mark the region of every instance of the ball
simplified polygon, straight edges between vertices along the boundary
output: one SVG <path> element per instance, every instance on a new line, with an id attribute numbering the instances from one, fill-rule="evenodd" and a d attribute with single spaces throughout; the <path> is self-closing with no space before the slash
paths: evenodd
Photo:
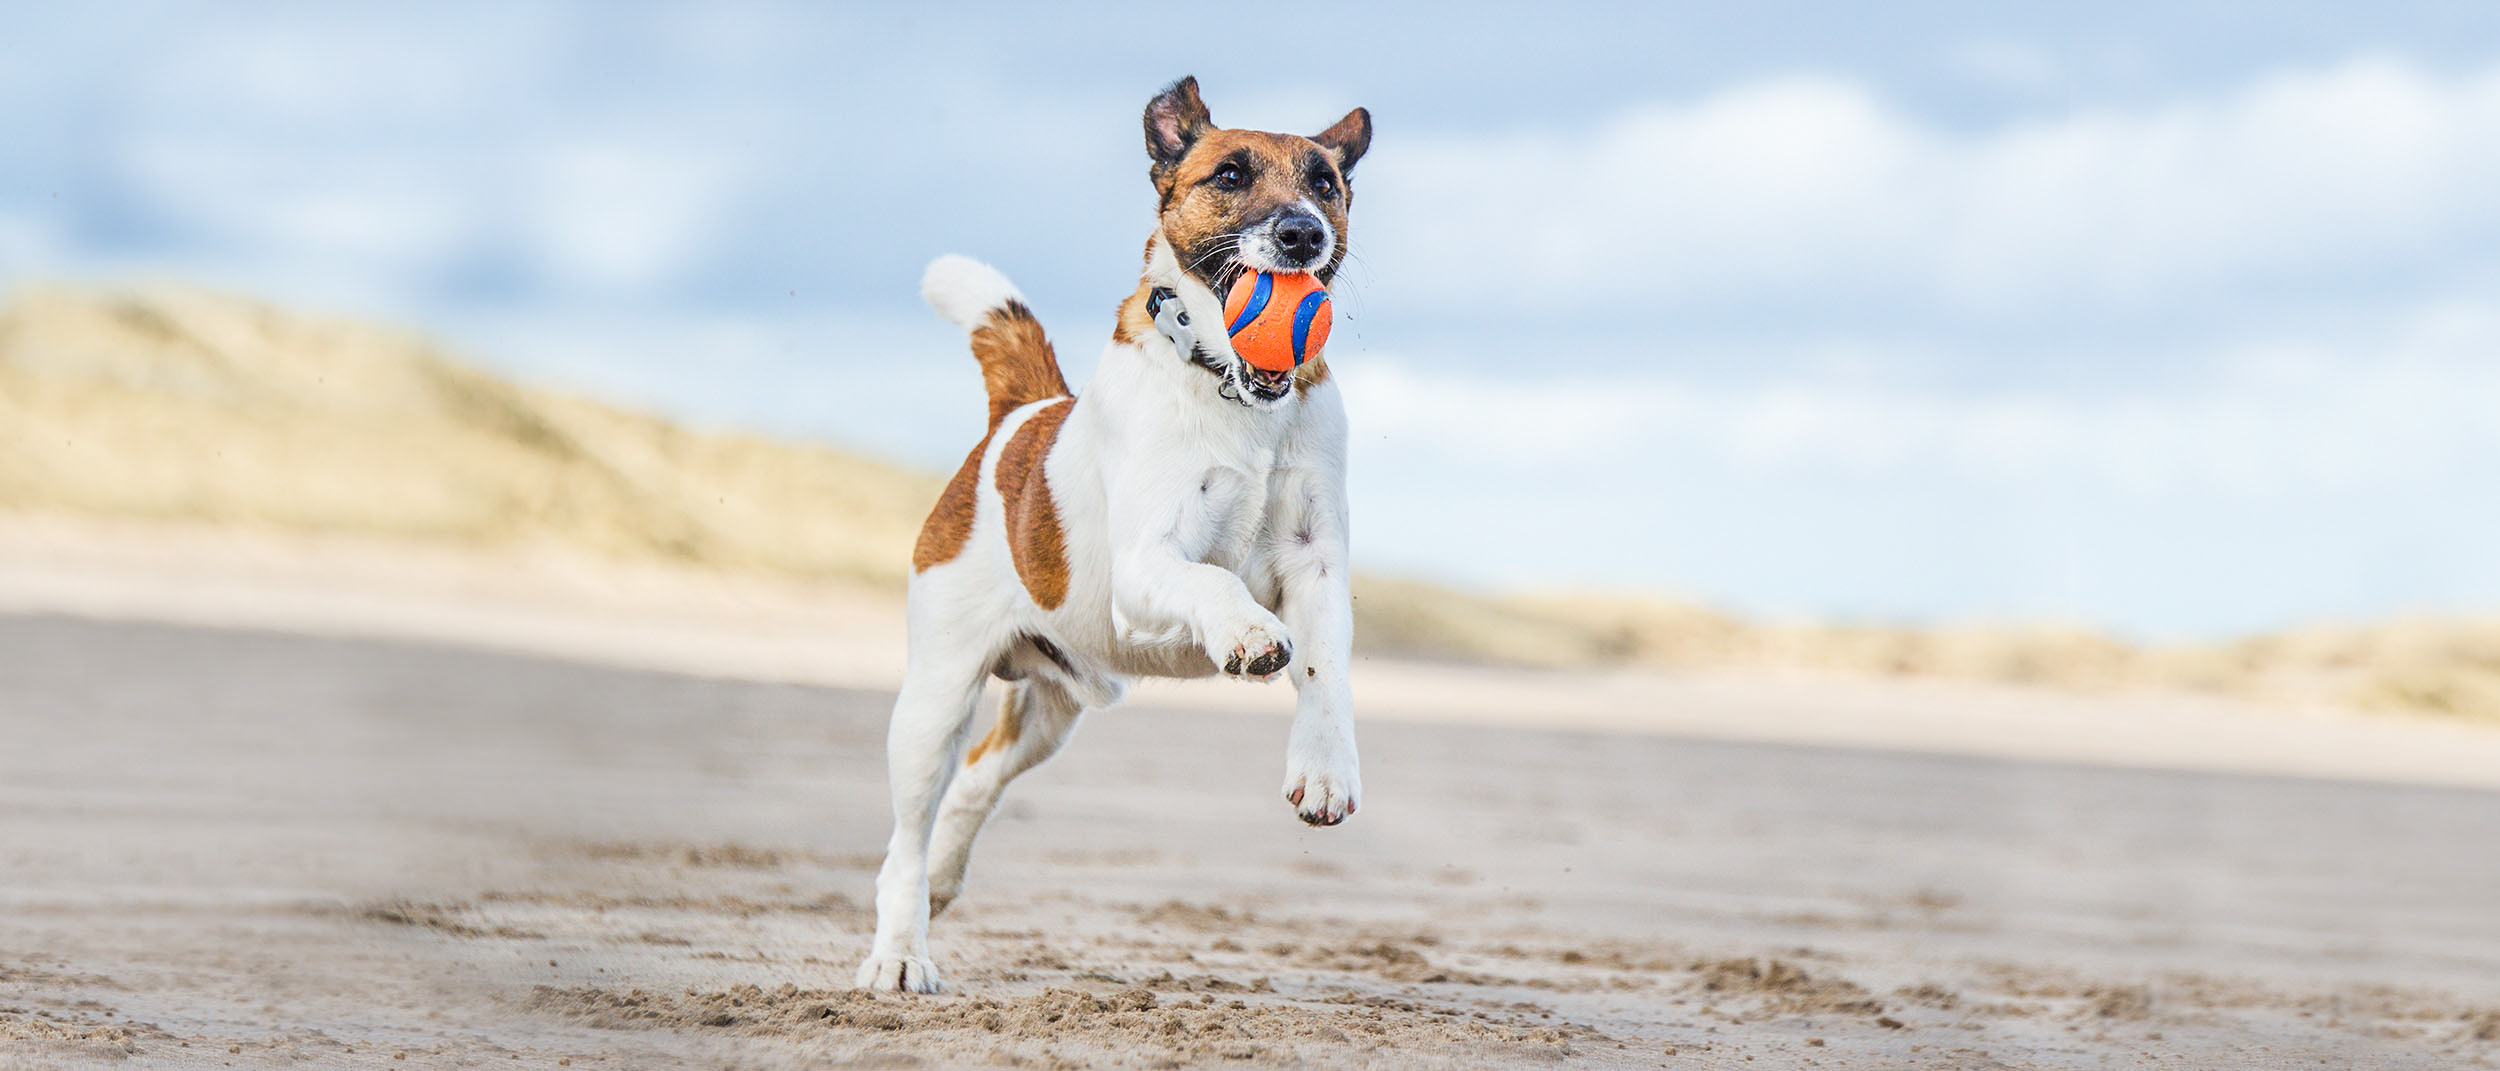
<path id="1" fill-rule="evenodd" d="M 1330 295 L 1317 278 L 1309 273 L 1246 273 L 1234 282 L 1225 301 L 1226 328 L 1235 352 L 1254 367 L 1273 372 L 1290 371 L 1324 349 L 1332 324 Z"/>

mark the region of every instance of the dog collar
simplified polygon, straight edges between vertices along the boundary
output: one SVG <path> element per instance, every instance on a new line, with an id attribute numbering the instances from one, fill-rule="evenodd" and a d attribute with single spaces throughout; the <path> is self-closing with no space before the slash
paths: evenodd
<path id="1" fill-rule="evenodd" d="M 1219 382 L 1219 394 L 1248 408 L 1251 404 L 1234 390 L 1230 373 L 1224 366 L 1197 344 L 1196 334 L 1185 306 L 1175 290 L 1158 286 L 1149 292 L 1148 310 L 1157 327 L 1174 345 L 1178 353 L 1194 364 L 1216 374 Z"/>

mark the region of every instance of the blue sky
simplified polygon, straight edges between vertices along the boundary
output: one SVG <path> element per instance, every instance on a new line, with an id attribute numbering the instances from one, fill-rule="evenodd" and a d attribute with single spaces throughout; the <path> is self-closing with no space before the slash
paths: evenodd
<path id="1" fill-rule="evenodd" d="M 1315 131 L 1359 103 L 1377 116 L 1375 150 L 1356 173 L 1353 248 L 1331 354 L 1354 410 L 1357 564 L 1478 584 L 1660 590 L 1759 614 L 1881 620 L 2058 619 L 2171 638 L 2403 612 L 2500 610 L 2500 8 L 2476 5 L 1552 5 L 1264 6 L 1258 27 L 1230 9 L 572 5 L 197 7 L 11 4 L 0 50 L 0 280 L 182 278 L 310 308 L 418 323 L 481 363 L 706 422 L 839 442 L 942 469 L 978 434 L 978 382 L 956 336 L 916 304 L 913 281 L 929 256 L 957 250 L 997 262 L 1033 296 L 1075 378 L 1089 373 L 1152 217 L 1136 113 L 1161 82 L 1196 72 L 1220 123 Z"/>

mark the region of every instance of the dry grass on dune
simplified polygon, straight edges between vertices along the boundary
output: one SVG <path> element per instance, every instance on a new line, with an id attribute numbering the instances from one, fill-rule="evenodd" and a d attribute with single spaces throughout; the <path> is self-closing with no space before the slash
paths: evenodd
<path id="1" fill-rule="evenodd" d="M 2089 629 L 2041 625 L 1994 625 L 1933 628 L 1752 622 L 1697 606 L 1649 598 L 1578 595 L 1476 596 L 1410 581 L 1361 576 L 1355 590 L 1363 640 L 1374 651 L 1415 656 L 1487 659 L 1554 668 L 1634 666 L 1674 670 L 1717 668 L 1800 669 L 1891 676 L 1936 676 L 2090 690 L 2136 687 L 2181 688 L 2279 700 L 2365 706 L 2500 721 L 2500 621 L 2406 620 L 2363 626 L 2323 626 L 2211 644 L 2152 647 L 2134 645 Z"/>
<path id="2" fill-rule="evenodd" d="M 0 309 L 0 511 L 69 513 L 386 537 L 483 548 L 544 547 L 761 574 L 899 585 L 938 478 L 828 448 L 686 429 L 656 417 L 516 384 L 461 363 L 413 333 L 293 314 L 252 301 L 174 288 L 125 293 L 35 287 Z M 2298 631 L 2200 647 L 2140 648 L 2088 630 L 2042 626 L 1935 628 L 1760 623 L 1661 599 L 1602 596 L 1483 596 L 1412 581 L 1360 576 L 1355 595 L 1362 646 L 1377 653 L 1554 667 L 1795 668 L 1889 675 L 1934 675 L 2075 688 L 2180 687 L 2500 719 L 2500 623 L 2419 621 Z"/>
<path id="3" fill-rule="evenodd" d="M 417 335 L 362 324 L 300 316 L 246 300 L 172 288 L 123 295 L 41 287 L 19 293 L 0 314 L 0 509 L 78 513 L 387 536 L 481 546 L 552 545 L 621 557 L 899 583 L 917 519 L 937 487 L 931 477 L 836 451 L 737 435 L 693 432 L 650 416 L 513 384 L 454 360 Z"/>
<path id="4" fill-rule="evenodd" d="M 2250 665 L 2283 667 L 2292 672 L 2336 672 L 2358 679 L 2349 697 L 2368 706 L 2443 714 L 2500 722 L 2500 620 L 2452 621 L 2420 620 L 2368 627 L 2323 628 L 2240 641 L 2229 648 Z"/>

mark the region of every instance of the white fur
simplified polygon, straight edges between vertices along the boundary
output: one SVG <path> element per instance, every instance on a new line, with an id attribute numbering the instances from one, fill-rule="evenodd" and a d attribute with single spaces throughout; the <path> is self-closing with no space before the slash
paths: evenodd
<path id="1" fill-rule="evenodd" d="M 1002 273 L 984 263 L 965 256 L 949 254 L 934 259 L 924 272 L 921 287 L 923 299 L 943 317 L 969 330 L 980 326 L 988 312 L 1011 301 L 1022 301 L 1022 295 Z"/>
<path id="2" fill-rule="evenodd" d="M 888 742 L 896 825 L 877 885 L 877 937 L 857 976 L 858 985 L 930 993 L 940 986 L 927 946 L 928 918 L 959 894 L 971 842 L 1008 781 L 1057 750 L 1084 711 L 1116 701 L 1128 676 L 1205 677 L 1276 646 L 1291 650 L 1281 670 L 1297 691 L 1283 789 L 1304 821 L 1332 825 L 1354 812 L 1361 792 L 1348 671 L 1352 626 L 1347 580 L 1346 421 L 1334 384 L 1300 387 L 1271 405 L 1245 406 L 1220 395 L 1209 372 L 1188 363 L 1160 333 L 1133 344 L 1112 343 L 1042 464 L 1064 535 L 1071 582 L 1063 604 L 1047 611 L 1031 600 L 1013 565 L 994 473 L 999 454 L 1016 429 L 1048 402 L 1030 404 L 1005 418 L 982 461 L 970 539 L 954 558 L 917 574 L 910 583 L 908 674 L 896 704 Z M 964 257 L 945 257 L 931 265 L 923 291 L 948 318 L 968 323 L 1015 291 L 998 273 Z M 1003 701 L 1024 711 L 1022 737 L 967 767 L 961 761 L 977 697 L 998 667 L 1017 677 Z M 1145 274 L 1179 293 L 1195 323 L 1221 323 L 1221 301 L 1180 270 L 1168 244 L 1157 238 Z M 1037 653 L 1024 636 L 1044 636 L 1062 653 L 1066 668 Z"/>

